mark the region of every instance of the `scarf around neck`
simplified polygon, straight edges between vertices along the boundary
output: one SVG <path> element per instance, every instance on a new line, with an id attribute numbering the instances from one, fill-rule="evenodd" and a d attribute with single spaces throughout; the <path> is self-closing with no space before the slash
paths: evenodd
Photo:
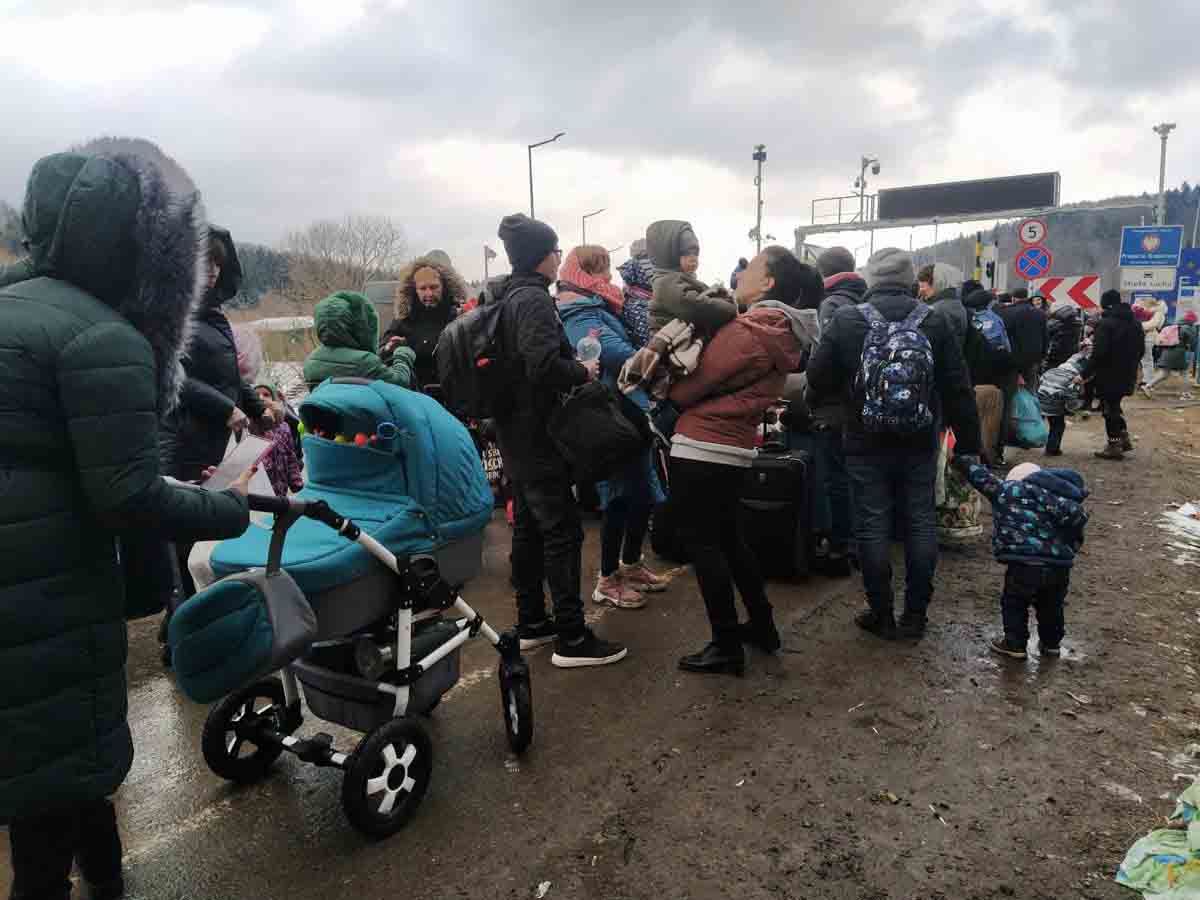
<path id="1" fill-rule="evenodd" d="M 605 300 L 613 312 L 620 314 L 624 305 L 624 297 L 622 291 L 615 285 L 601 276 L 590 274 L 584 271 L 579 264 L 576 252 L 572 249 L 560 269 L 559 280 L 568 290 L 575 289 L 598 296 Z"/>

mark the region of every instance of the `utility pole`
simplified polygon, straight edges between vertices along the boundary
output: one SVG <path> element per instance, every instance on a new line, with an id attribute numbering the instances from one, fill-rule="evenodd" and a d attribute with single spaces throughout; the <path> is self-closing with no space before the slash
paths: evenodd
<path id="1" fill-rule="evenodd" d="M 1167 142 L 1170 132 L 1176 128 L 1176 124 L 1164 122 L 1154 127 L 1153 131 L 1161 137 L 1161 144 L 1159 190 L 1159 196 L 1157 214 L 1157 225 L 1166 225 L 1166 210 L 1165 187 Z"/>
<path id="2" fill-rule="evenodd" d="M 530 217 L 535 219 L 534 202 L 534 189 L 533 174 L 532 151 L 537 148 L 555 142 L 565 135 L 563 131 L 551 138 L 540 142 L 528 145 L 529 184 L 530 206 Z"/>
<path id="3" fill-rule="evenodd" d="M 762 175 L 763 165 L 767 157 L 764 144 L 757 144 L 752 158 L 757 164 L 757 173 L 755 179 L 757 197 L 756 208 L 756 225 L 754 231 L 754 236 L 756 243 L 756 253 L 761 252 L 762 244 L 762 214 L 763 210 L 762 187 Z"/>

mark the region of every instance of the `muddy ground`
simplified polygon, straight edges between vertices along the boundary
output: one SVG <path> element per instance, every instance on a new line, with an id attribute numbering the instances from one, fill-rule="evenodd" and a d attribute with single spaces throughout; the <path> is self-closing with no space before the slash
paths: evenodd
<path id="1" fill-rule="evenodd" d="M 878 643 L 850 624 L 862 596 L 857 582 L 819 579 L 772 588 L 786 651 L 774 659 L 754 654 L 745 679 L 682 676 L 674 661 L 705 639 L 704 614 L 690 574 L 645 610 L 606 613 L 598 627 L 632 647 L 628 662 L 605 670 L 564 672 L 551 668 L 547 650 L 532 653 L 537 726 L 534 748 L 518 762 L 506 753 L 490 649 L 477 641 L 463 654 L 464 681 L 434 714 L 435 778 L 423 805 L 405 832 L 381 843 L 366 842 L 348 827 L 339 808 L 340 777 L 285 757 L 262 785 L 232 789 L 206 770 L 197 748 L 205 710 L 183 699 L 157 664 L 153 623 L 133 627 L 130 707 L 139 757 L 119 800 L 128 853 L 129 896 L 136 898 L 532 898 L 546 882 L 548 900 L 639 898 L 947 898 L 1130 898 L 1111 878 L 1128 845 L 1167 814 L 1186 774 L 1200 770 L 1184 751 L 1200 739 L 1200 703 L 1193 652 L 1200 621 L 1200 556 L 1157 527 L 1163 508 L 1200 496 L 1200 408 L 1172 409 L 1162 400 L 1129 404 L 1139 450 L 1124 464 L 1093 461 L 1104 427 L 1097 416 L 1068 428 L 1064 464 L 1081 468 L 1093 491 L 1087 543 L 1074 574 L 1064 658 L 1009 661 L 988 655 L 984 641 L 998 630 L 1001 573 L 984 538 L 970 551 L 942 555 L 928 638 L 914 646 Z M 493 525 L 485 575 L 470 586 L 468 599 L 501 625 L 513 619 L 506 583 L 507 527 Z M 308 730 L 330 730 L 348 749 L 354 735 L 309 720 Z M 592 524 L 586 548 L 593 569 L 598 537 Z M 8 892 L 7 864 L 0 864 L 0 891 Z"/>

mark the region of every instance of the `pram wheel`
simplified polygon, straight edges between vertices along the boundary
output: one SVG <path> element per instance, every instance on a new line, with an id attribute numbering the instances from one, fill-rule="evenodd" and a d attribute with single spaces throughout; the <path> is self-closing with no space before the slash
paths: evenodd
<path id="1" fill-rule="evenodd" d="M 506 736 L 511 750 L 516 754 L 521 754 L 531 745 L 533 734 L 533 709 L 531 683 L 528 667 L 522 662 L 511 664 L 502 660 L 499 664 L 498 680 L 500 687 L 502 708 L 506 729 Z"/>
<path id="2" fill-rule="evenodd" d="M 420 804 L 429 784 L 432 771 L 432 744 L 423 727 L 414 719 L 394 717 L 366 735 L 346 763 L 342 792 L 343 808 L 351 824 L 361 832 L 371 837 L 382 838 L 392 835 L 402 828 Z"/>
<path id="3" fill-rule="evenodd" d="M 256 721 L 279 733 L 285 732 L 286 704 L 283 686 L 277 678 L 269 678 L 258 681 L 223 698 L 211 711 L 204 725 L 201 743 L 204 758 L 210 769 L 220 777 L 241 784 L 251 783 L 262 779 L 282 752 L 282 746 L 271 744 L 257 744 L 249 733 Z"/>

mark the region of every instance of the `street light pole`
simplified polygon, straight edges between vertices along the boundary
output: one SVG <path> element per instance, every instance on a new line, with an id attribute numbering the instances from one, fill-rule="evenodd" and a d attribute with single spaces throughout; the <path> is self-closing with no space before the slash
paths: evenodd
<path id="1" fill-rule="evenodd" d="M 536 143 L 528 145 L 529 186 L 530 202 L 530 217 L 535 219 L 532 151 L 537 148 L 555 142 L 566 134 L 563 132 L 559 132 L 552 138 Z"/>
<path id="2" fill-rule="evenodd" d="M 598 215 L 606 211 L 606 208 L 602 208 L 590 213 L 586 214 L 581 217 L 582 229 L 582 244 L 587 245 L 586 228 L 587 219 Z"/>
<path id="3" fill-rule="evenodd" d="M 1166 225 L 1166 211 L 1165 186 L 1167 141 L 1170 133 L 1176 128 L 1176 124 L 1164 122 L 1154 127 L 1153 131 L 1161 137 L 1159 196 L 1157 214 L 1157 225 Z"/>
<path id="4" fill-rule="evenodd" d="M 866 211 L 865 198 L 865 193 L 867 185 L 866 172 L 868 168 L 872 169 L 873 174 L 878 175 L 880 172 L 880 163 L 878 158 L 866 156 L 861 157 L 860 175 L 855 182 L 855 187 L 859 188 L 860 209 L 858 219 L 860 223 L 866 223 L 865 215 Z"/>
<path id="5" fill-rule="evenodd" d="M 763 210 L 762 187 L 762 175 L 763 165 L 766 160 L 765 144 L 757 144 L 752 158 L 757 162 L 757 172 L 755 180 L 757 198 L 756 205 L 756 225 L 754 231 L 754 235 L 756 243 L 756 253 L 761 253 L 762 241 L 762 214 Z"/>

